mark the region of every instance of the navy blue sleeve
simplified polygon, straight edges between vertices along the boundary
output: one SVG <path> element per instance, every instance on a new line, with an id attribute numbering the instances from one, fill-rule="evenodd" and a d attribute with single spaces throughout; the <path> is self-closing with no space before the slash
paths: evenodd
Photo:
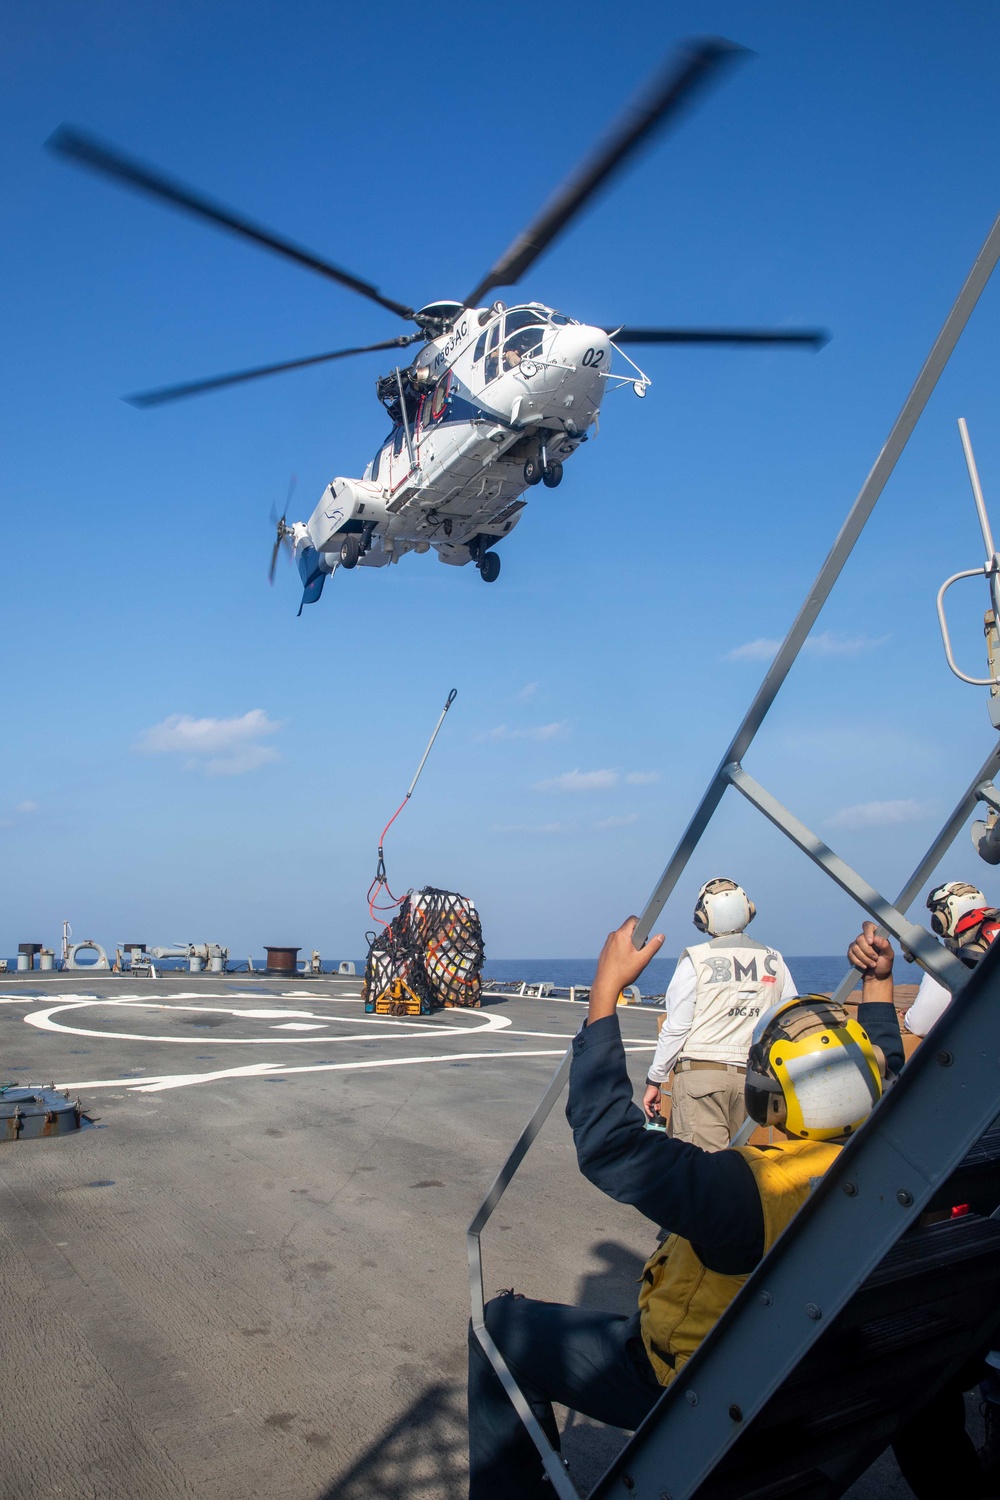
<path id="1" fill-rule="evenodd" d="M 749 1272 L 763 1256 L 764 1228 L 762 1207 L 752 1170 L 736 1151 L 709 1152 L 644 1128 L 644 1116 L 633 1100 L 617 1015 L 588 1024 L 574 1040 L 567 1111 L 581 1171 L 594 1185 L 618 1201 L 632 1205 L 653 1222 L 690 1240 L 706 1267 L 726 1275 Z"/>
<path id="2" fill-rule="evenodd" d="M 869 1002 L 858 1004 L 858 1019 L 874 1045 L 878 1046 L 885 1055 L 887 1068 L 890 1074 L 897 1075 L 901 1072 L 905 1061 L 903 1044 L 897 1012 L 892 1002 Z"/>

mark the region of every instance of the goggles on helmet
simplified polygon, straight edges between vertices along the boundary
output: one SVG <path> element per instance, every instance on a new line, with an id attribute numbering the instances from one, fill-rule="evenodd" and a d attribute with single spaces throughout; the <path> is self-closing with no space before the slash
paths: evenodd
<path id="1" fill-rule="evenodd" d="M 771 1008 L 758 1022 L 748 1057 L 745 1087 L 746 1111 L 760 1124 L 780 1124 L 789 1134 L 813 1140 L 826 1140 L 850 1134 L 862 1124 L 882 1095 L 882 1079 L 878 1059 L 865 1029 L 839 1005 L 822 996 L 810 995 L 789 999 Z M 785 1109 L 774 1108 L 780 1098 Z"/>

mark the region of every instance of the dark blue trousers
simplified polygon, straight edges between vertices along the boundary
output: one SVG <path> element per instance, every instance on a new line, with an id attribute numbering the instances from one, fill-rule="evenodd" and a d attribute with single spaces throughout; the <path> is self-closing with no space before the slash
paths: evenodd
<path id="1" fill-rule="evenodd" d="M 638 1314 L 626 1317 L 504 1294 L 486 1305 L 486 1325 L 549 1439 L 558 1450 L 559 1439 L 551 1403 L 556 1402 L 601 1422 L 632 1430 L 639 1425 L 662 1393 L 642 1344 Z M 540 1456 L 470 1327 L 469 1384 L 470 1500 L 552 1500 L 553 1492 L 545 1478 Z"/>

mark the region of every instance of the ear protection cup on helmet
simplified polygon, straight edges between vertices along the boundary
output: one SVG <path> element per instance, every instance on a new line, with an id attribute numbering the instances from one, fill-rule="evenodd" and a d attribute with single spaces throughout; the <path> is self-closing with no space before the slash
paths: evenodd
<path id="1" fill-rule="evenodd" d="M 969 913 L 986 908 L 986 898 L 980 890 L 967 882 L 951 881 L 933 889 L 927 896 L 926 905 L 931 914 L 930 923 L 933 933 L 948 940 L 955 937 L 959 921 Z"/>

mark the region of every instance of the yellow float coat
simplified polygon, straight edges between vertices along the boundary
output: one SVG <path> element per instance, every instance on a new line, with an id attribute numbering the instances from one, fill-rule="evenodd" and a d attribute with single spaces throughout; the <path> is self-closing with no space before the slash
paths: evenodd
<path id="1" fill-rule="evenodd" d="M 717 1321 L 751 1273 L 723 1274 L 706 1268 L 689 1241 L 673 1234 L 657 1250 L 644 1267 L 639 1300 L 642 1338 L 651 1364 L 660 1384 L 667 1386 Z M 807 1198 L 813 1182 L 824 1174 L 842 1148 L 828 1143 L 791 1140 L 762 1148 L 745 1147 L 737 1148 L 752 1170 L 763 1208 L 765 1256 Z"/>

